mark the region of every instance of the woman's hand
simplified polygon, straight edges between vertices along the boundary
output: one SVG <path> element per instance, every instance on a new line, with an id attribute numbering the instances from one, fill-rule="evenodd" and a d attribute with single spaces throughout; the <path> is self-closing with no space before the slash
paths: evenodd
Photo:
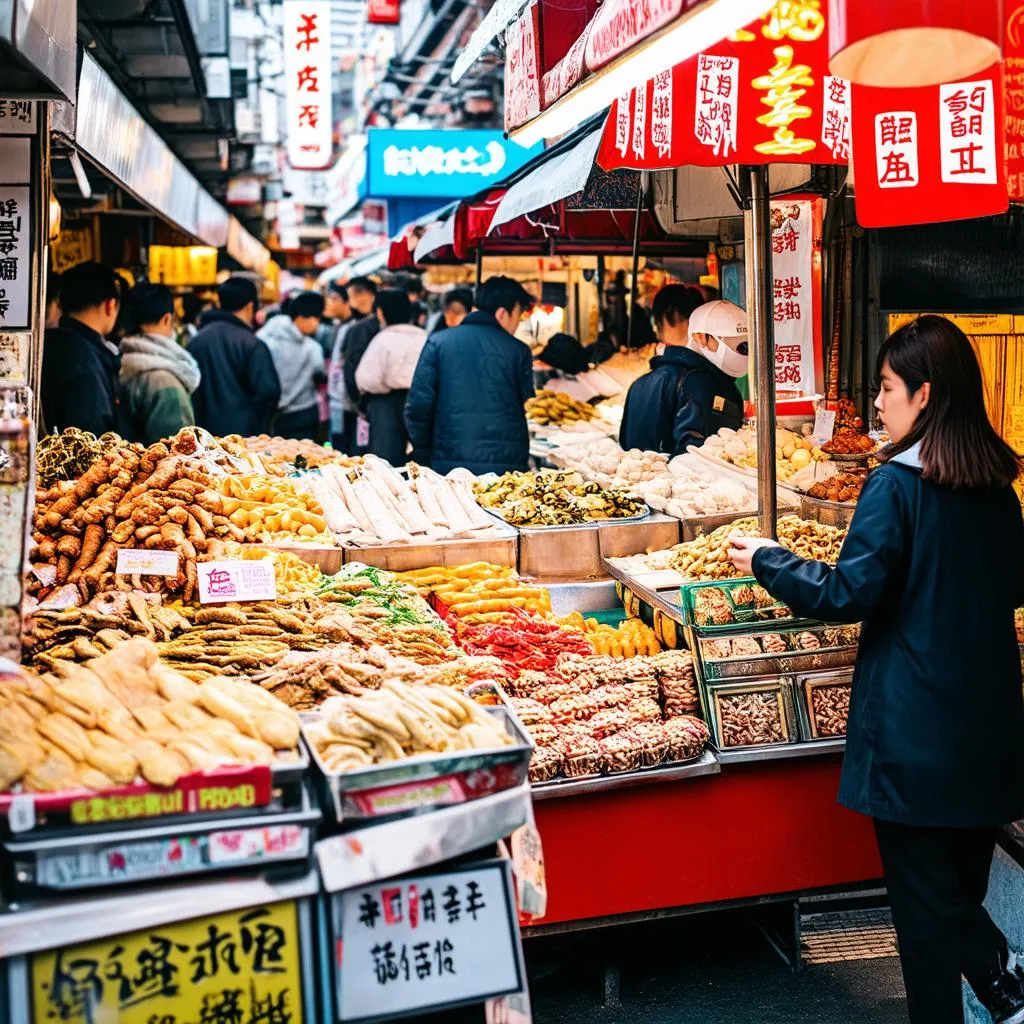
<path id="1" fill-rule="evenodd" d="M 761 548 L 776 547 L 780 546 L 777 542 L 766 538 L 757 538 L 741 536 L 735 536 L 730 539 L 730 557 L 734 565 L 739 571 L 748 576 L 753 575 L 752 564 L 754 553 Z"/>

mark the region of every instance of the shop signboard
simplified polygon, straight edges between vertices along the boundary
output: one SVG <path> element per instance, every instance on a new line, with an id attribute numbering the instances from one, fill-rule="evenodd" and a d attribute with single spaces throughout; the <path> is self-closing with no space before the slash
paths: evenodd
<path id="1" fill-rule="evenodd" d="M 29 328 L 30 311 L 32 212 L 29 186 L 0 185 L 0 329 Z"/>
<path id="2" fill-rule="evenodd" d="M 504 123 L 506 131 L 511 131 L 540 114 L 541 99 L 539 2 L 534 0 L 506 30 L 506 64 L 504 80 Z"/>
<path id="3" fill-rule="evenodd" d="M 1005 123 L 1001 64 L 969 80 L 920 88 L 886 89 L 852 86 L 853 133 L 852 159 L 856 183 L 855 200 L 857 219 L 864 228 L 929 223 L 1001 214 L 1008 208 L 1005 155 Z"/>
<path id="4" fill-rule="evenodd" d="M 828 74 L 828 33 L 825 14 L 818 3 L 777 4 L 767 15 L 700 54 L 652 77 L 645 85 L 629 91 L 612 104 L 598 161 L 605 169 L 629 168 L 651 170 L 688 166 L 716 166 L 786 162 L 802 164 L 846 164 L 850 156 L 850 84 Z"/>
<path id="5" fill-rule="evenodd" d="M 273 1022 L 304 1023 L 298 915 L 295 902 L 280 902 L 157 927 L 35 954 L 31 960 L 32 1024 L 58 1020 L 73 1024 L 92 1024 L 99 1021 L 121 1024 L 228 1022 Z"/>
<path id="6" fill-rule="evenodd" d="M 367 9 L 367 23 L 372 24 L 399 25 L 401 20 L 400 0 L 368 0 Z"/>
<path id="7" fill-rule="evenodd" d="M 339 1020 L 346 1022 L 392 1019 L 480 1003 L 524 990 L 526 981 L 508 860 L 494 860 L 429 875 L 395 879 L 341 892 L 335 899 Z"/>
<path id="8" fill-rule="evenodd" d="M 0 99 L 0 135 L 28 135 L 35 134 L 37 122 L 37 104 L 34 100 L 18 99 Z"/>
<path id="9" fill-rule="evenodd" d="M 771 202 L 774 334 L 775 342 L 775 386 L 777 399 L 795 399 L 819 393 L 823 378 L 820 341 L 821 333 L 820 318 L 818 314 L 820 290 L 820 200 L 788 199 Z"/>
<path id="10" fill-rule="evenodd" d="M 585 48 L 585 65 L 589 71 L 596 71 L 678 18 L 689 9 L 698 5 L 699 0 L 607 0 L 599 8 L 587 30 L 588 39 Z"/>
<path id="11" fill-rule="evenodd" d="M 283 30 L 286 121 L 284 128 L 288 161 L 296 169 L 316 170 L 326 168 L 331 163 L 333 126 L 331 68 L 331 0 L 285 0 Z"/>
<path id="12" fill-rule="evenodd" d="M 540 145 L 526 148 L 506 139 L 500 130 L 369 129 L 367 157 L 368 194 L 374 198 L 429 197 L 453 199 L 473 194 L 521 167 L 542 149 Z"/>

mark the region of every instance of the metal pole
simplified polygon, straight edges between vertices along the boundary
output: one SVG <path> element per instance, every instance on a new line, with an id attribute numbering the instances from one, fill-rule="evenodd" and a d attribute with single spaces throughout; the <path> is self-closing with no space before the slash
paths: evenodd
<path id="1" fill-rule="evenodd" d="M 642 214 L 644 206 L 647 185 L 646 172 L 640 171 L 638 177 L 637 198 L 633 241 L 631 275 L 631 294 L 627 325 L 627 347 L 632 349 L 635 335 L 635 326 L 637 319 L 639 259 Z"/>
<path id="2" fill-rule="evenodd" d="M 483 271 L 483 260 L 482 247 L 478 244 L 476 248 L 475 271 L 475 287 L 479 289 L 482 283 Z"/>
<path id="3" fill-rule="evenodd" d="M 770 199 L 767 167 L 748 167 L 751 201 L 745 224 L 749 337 L 753 344 L 756 406 L 757 410 L 756 427 L 758 467 L 758 506 L 761 536 L 776 538 L 777 500 L 776 425 L 774 363 L 775 356 L 773 299 L 774 289 L 771 240 Z"/>

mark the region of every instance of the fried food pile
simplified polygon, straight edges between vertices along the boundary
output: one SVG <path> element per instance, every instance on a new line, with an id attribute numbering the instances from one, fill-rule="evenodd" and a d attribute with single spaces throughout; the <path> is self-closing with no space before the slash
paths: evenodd
<path id="1" fill-rule="evenodd" d="M 158 786 L 169 786 L 191 772 L 212 770 L 224 765 L 270 764 L 293 758 L 299 737 L 298 715 L 266 691 L 245 681 L 213 677 L 198 685 L 160 662 L 157 645 L 139 637 L 118 645 L 116 649 L 84 665 L 60 662 L 53 673 L 40 676 L 26 670 L 0 684 L 0 790 L 8 790 L 18 782 L 26 792 L 52 792 L 79 789 L 104 790 L 142 780 Z"/>
<path id="2" fill-rule="evenodd" d="M 644 515 L 648 510 L 646 504 L 628 491 L 616 489 L 604 489 L 595 482 L 586 482 L 578 472 L 540 471 L 527 473 L 509 472 L 490 484 L 478 483 L 475 488 L 478 502 L 515 526 L 538 526 L 567 525 Z"/>

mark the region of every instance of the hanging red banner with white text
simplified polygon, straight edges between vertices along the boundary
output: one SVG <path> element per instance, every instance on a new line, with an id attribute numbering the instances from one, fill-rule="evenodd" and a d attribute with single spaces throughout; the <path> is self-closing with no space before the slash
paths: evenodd
<path id="1" fill-rule="evenodd" d="M 848 162 L 850 131 L 848 82 L 828 75 L 828 33 L 820 0 L 780 0 L 769 14 L 727 40 L 661 74 L 612 104 L 597 162 L 607 170 L 626 168 L 653 170 L 689 165 L 710 166 L 787 162 L 824 164 Z"/>
<path id="2" fill-rule="evenodd" d="M 1005 123 L 1002 66 L 997 65 L 968 81 L 910 89 L 880 89 L 858 86 L 852 87 L 854 192 L 858 222 L 864 227 L 898 226 L 997 215 L 1008 209 L 1005 152 Z"/>

